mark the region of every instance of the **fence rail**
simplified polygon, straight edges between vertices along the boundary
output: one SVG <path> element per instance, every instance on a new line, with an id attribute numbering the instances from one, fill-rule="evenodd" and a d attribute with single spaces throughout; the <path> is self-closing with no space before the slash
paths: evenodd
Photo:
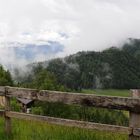
<path id="1" fill-rule="evenodd" d="M 11 132 L 11 118 L 24 119 L 28 120 L 43 121 L 53 124 L 75 127 L 105 131 L 115 132 L 127 134 L 129 135 L 129 140 L 135 140 L 139 138 L 140 134 L 140 90 L 133 90 L 133 97 L 124 97 L 104 96 L 100 96 L 88 94 L 74 93 L 63 92 L 55 91 L 41 90 L 31 89 L 12 87 L 0 87 L 0 96 L 5 96 L 6 103 L 5 104 L 5 109 L 4 111 L 0 111 L 0 116 L 4 116 L 5 118 L 5 126 L 6 132 L 10 134 Z M 96 123 L 81 121 L 71 120 L 67 119 L 57 118 L 45 116 L 35 115 L 29 114 L 10 111 L 10 98 L 12 97 L 18 97 L 26 99 L 30 99 L 43 101 L 54 102 L 61 102 L 65 104 L 75 104 L 84 106 L 95 107 L 107 108 L 111 109 L 126 110 L 130 112 L 130 126 L 128 127 L 121 126 Z"/>
<path id="2" fill-rule="evenodd" d="M 124 134 L 132 134 L 132 128 L 126 127 L 121 126 L 111 125 L 96 123 L 87 122 L 83 121 L 79 121 L 67 119 L 58 118 L 45 116 L 35 115 L 22 113 L 14 112 L 6 112 L 6 116 L 11 117 L 9 118 L 14 118 L 28 120 L 39 121 L 44 122 L 44 121 L 48 123 L 53 124 L 68 126 L 72 127 L 76 126 L 76 127 L 89 129 L 100 130 L 106 131 L 117 132 Z"/>

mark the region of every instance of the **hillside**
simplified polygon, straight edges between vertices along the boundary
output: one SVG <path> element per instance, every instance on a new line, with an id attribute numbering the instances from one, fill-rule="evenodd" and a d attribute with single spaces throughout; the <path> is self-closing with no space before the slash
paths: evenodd
<path id="1" fill-rule="evenodd" d="M 24 84 L 28 85 L 28 87 L 33 87 L 33 83 L 36 79 L 35 77 L 41 78 L 41 75 L 39 76 L 40 73 L 45 76 L 46 75 L 52 75 L 48 77 L 53 77 L 55 84 L 58 83 L 58 84 L 63 86 L 63 88 L 71 89 L 76 90 L 85 89 L 106 88 L 125 89 L 136 88 L 140 88 L 140 40 L 138 39 L 129 39 L 129 41 L 125 43 L 122 47 L 112 47 L 107 49 L 100 52 L 90 51 L 85 52 L 85 51 L 81 52 L 62 58 L 53 59 L 49 61 L 46 61 L 38 63 L 31 64 L 27 66 L 31 71 L 21 78 L 17 73 L 14 75 L 18 76 L 15 78 L 20 84 L 21 80 L 23 85 Z M 55 87 L 51 89 L 58 89 Z M 45 74 L 46 71 L 49 74 Z M 45 86 L 42 87 L 45 88 Z"/>

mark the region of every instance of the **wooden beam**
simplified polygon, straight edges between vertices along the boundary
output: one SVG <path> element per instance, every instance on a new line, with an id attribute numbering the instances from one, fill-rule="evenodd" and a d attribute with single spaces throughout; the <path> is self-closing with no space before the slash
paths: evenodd
<path id="1" fill-rule="evenodd" d="M 133 134 L 136 136 L 140 136 L 140 128 L 134 128 L 133 130 Z"/>
<path id="2" fill-rule="evenodd" d="M 6 111 L 10 111 L 11 107 L 10 106 L 10 97 L 6 96 L 8 92 L 7 88 L 5 88 L 5 131 L 7 135 L 10 135 L 11 133 L 11 118 L 7 116 L 6 115 Z"/>
<path id="3" fill-rule="evenodd" d="M 4 86 L 0 86 L 0 96 L 4 96 L 5 91 L 5 87 Z"/>
<path id="4" fill-rule="evenodd" d="M 137 113 L 140 113 L 140 99 L 136 98 L 126 97 L 105 96 L 99 96 L 91 94 L 72 93 L 56 91 L 41 90 L 41 91 L 33 89 L 20 88 L 12 87 L 7 87 L 8 91 L 7 96 L 12 97 L 18 97 L 28 99 L 38 100 L 42 101 L 55 102 L 61 102 L 65 104 L 76 104 L 86 106 L 90 106 L 113 109 L 126 110 Z"/>
<path id="5" fill-rule="evenodd" d="M 139 130 L 140 126 L 140 114 L 139 113 L 135 113 L 130 111 L 129 124 L 130 127 L 133 128 L 133 132 L 130 136 L 129 134 L 129 140 L 139 140 L 140 132 L 140 128 Z M 135 90 L 131 90 L 131 94 L 132 98 L 139 98 L 140 100 L 140 90 L 136 89 Z"/>
<path id="6" fill-rule="evenodd" d="M 111 125 L 96 123 L 80 121 L 66 119 L 50 117 L 46 116 L 35 115 L 22 113 L 14 112 L 6 112 L 6 116 L 9 117 L 13 118 L 29 120 L 45 122 L 52 124 L 67 126 L 73 127 L 84 128 L 94 130 L 106 131 L 125 134 L 131 134 L 132 132 L 132 128 L 126 127 L 121 126 Z"/>

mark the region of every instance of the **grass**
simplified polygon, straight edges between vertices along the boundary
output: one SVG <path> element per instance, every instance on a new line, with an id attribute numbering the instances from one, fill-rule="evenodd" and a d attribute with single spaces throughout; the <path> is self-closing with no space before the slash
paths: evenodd
<path id="1" fill-rule="evenodd" d="M 103 89 L 105 90 L 99 89 L 92 90 L 88 89 L 84 89 L 83 88 L 82 93 L 93 94 L 100 95 L 113 96 L 117 96 L 128 97 L 132 94 L 130 94 L 130 90 L 126 90 L 124 89 L 125 90 L 119 89 Z"/>
<path id="2" fill-rule="evenodd" d="M 104 132 L 93 131 L 89 130 L 76 128 L 72 127 L 73 128 L 67 127 L 54 125 L 50 125 L 46 123 L 36 122 L 30 121 L 13 120 L 12 134 L 13 135 L 9 136 L 4 135 L 4 122 L 1 118 L 0 120 L 0 140 L 127 140 L 128 138 L 128 136 L 120 134 L 117 134 Z"/>

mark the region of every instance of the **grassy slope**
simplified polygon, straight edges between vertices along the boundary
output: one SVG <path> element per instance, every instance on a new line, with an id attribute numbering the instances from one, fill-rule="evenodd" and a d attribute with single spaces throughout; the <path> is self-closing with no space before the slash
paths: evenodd
<path id="1" fill-rule="evenodd" d="M 82 129 L 57 126 L 56 125 L 52 125 L 36 122 L 16 120 L 13 120 L 13 134 L 12 136 L 8 138 L 8 137 L 4 135 L 4 123 L 2 119 L 0 119 L 0 140 L 92 140 L 90 139 L 97 140 L 126 140 L 129 138 L 125 135 L 110 133 L 93 131 Z M 130 95 L 128 90 L 83 90 L 84 93 L 88 93 L 102 95 L 125 96 L 129 96 Z"/>

